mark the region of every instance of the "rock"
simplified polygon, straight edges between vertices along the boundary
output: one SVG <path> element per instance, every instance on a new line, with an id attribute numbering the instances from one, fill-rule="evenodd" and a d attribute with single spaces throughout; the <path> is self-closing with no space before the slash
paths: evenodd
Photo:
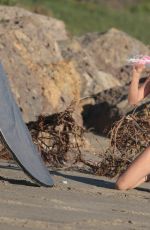
<path id="1" fill-rule="evenodd" d="M 65 29 L 64 23 L 56 19 L 29 12 L 25 10 L 15 7 L 8 7 L 0 6 L 0 58 L 8 76 L 10 85 L 16 100 L 22 112 L 25 122 L 34 121 L 40 115 L 49 115 L 63 111 L 73 100 L 81 102 L 79 104 L 83 106 L 83 114 L 85 126 L 88 128 L 95 127 L 98 132 L 103 133 L 104 129 L 111 126 L 112 122 L 119 118 L 126 110 L 127 98 L 127 91 L 126 89 L 129 84 L 131 72 L 131 68 L 125 65 L 127 59 L 129 55 L 137 52 L 144 54 L 149 54 L 149 48 L 137 40 L 129 36 L 123 32 L 113 28 L 104 33 L 96 33 L 88 34 L 79 38 L 69 38 Z M 77 106 L 74 116 L 78 124 L 82 125 L 81 112 L 81 106 Z"/>
<path id="2" fill-rule="evenodd" d="M 125 84 L 127 85 L 112 88 L 99 93 L 95 95 L 89 99 L 85 99 L 83 103 L 83 109 L 82 113 L 84 122 L 84 126 L 88 129 L 91 130 L 96 134 L 102 135 L 103 136 L 108 136 L 109 132 L 113 126 L 114 122 L 118 121 L 121 117 L 130 113 L 135 109 L 135 106 L 132 106 L 128 104 L 128 92 L 129 84 Z M 149 100 L 150 97 L 147 97 L 145 100 L 140 102 L 137 106 L 138 107 L 143 104 L 146 104 Z"/>
<path id="3" fill-rule="evenodd" d="M 72 62 L 63 61 L 57 42 L 54 38 L 55 36 L 60 38 L 62 36 L 58 36 L 59 31 L 58 26 L 60 22 L 60 31 L 64 34 L 61 26 L 63 23 L 59 21 L 56 23 L 56 27 L 53 32 L 53 28 L 57 20 L 42 16 L 30 13 L 30 12 L 17 8 L 10 7 L 0 7 L 0 58 L 3 65 L 8 76 L 10 84 L 16 100 L 22 112 L 25 122 L 36 120 L 38 115 L 42 114 L 44 115 L 62 111 L 70 104 L 73 99 L 80 99 L 80 77 L 77 71 L 76 71 Z"/>
<path id="4" fill-rule="evenodd" d="M 149 50 L 148 46 L 144 45 L 143 43 L 123 32 L 114 28 L 111 29 L 103 33 L 90 33 L 83 36 L 79 38 L 79 41 L 82 47 L 88 54 L 93 61 L 97 68 L 97 69 L 105 72 L 110 73 L 114 76 L 117 76 L 118 78 L 123 80 L 123 83 L 127 81 L 123 78 L 129 78 L 131 68 L 127 67 L 123 68 L 127 63 L 127 59 L 132 55 L 141 54 L 150 54 L 150 50 Z"/>
<path id="5" fill-rule="evenodd" d="M 95 133 L 103 136 L 107 136 L 114 122 L 118 120 L 122 116 L 128 112 L 132 107 L 128 105 L 127 97 L 128 95 L 128 88 L 130 83 L 132 67 L 125 65 L 127 59 L 130 54 L 135 50 L 143 54 L 149 53 L 149 48 L 143 44 L 139 41 L 131 37 L 125 33 L 121 31 L 115 29 L 111 29 L 105 33 L 96 33 L 88 34 L 76 40 L 76 42 L 79 42 L 76 51 L 77 58 L 74 60 L 77 62 L 81 72 L 90 84 L 89 83 L 89 88 L 92 92 L 88 91 L 91 96 L 87 98 L 83 99 L 82 103 L 83 107 L 83 111 L 82 113 L 84 122 L 84 126 Z M 96 82 L 95 86 L 98 87 L 98 90 L 93 91 L 94 81 Z M 98 77 L 98 72 L 103 73 L 101 80 Z M 115 81 L 113 82 L 111 77 L 108 76 L 112 75 L 116 77 L 113 77 Z M 84 56 L 86 65 L 82 61 Z M 86 69 L 87 73 L 83 73 L 83 69 Z M 96 81 L 92 79 L 96 76 Z M 106 86 L 102 85 L 104 80 L 105 85 Z M 85 88 L 88 88 L 85 82 Z M 71 50 L 75 50 L 74 46 Z M 68 53 L 71 52 L 69 48 Z M 79 51 L 81 56 L 78 55 Z M 91 79 L 89 75 L 93 77 Z"/>
<path id="6" fill-rule="evenodd" d="M 95 134 L 98 134 L 103 136 L 107 136 L 114 122 L 120 119 L 120 117 L 124 115 L 130 108 L 132 107 L 128 105 L 127 99 L 128 91 L 128 85 L 124 85 L 126 86 L 114 87 L 112 88 L 99 93 L 93 96 L 93 102 L 89 101 L 89 103 L 84 102 L 82 115 L 83 113 L 84 126 L 88 129 L 92 130 Z"/>
<path id="7" fill-rule="evenodd" d="M 14 27 L 16 25 L 17 27 L 18 23 L 20 27 L 25 27 L 27 23 L 31 22 L 30 27 L 35 26 L 38 28 L 39 33 L 47 33 L 47 37 L 50 34 L 53 39 L 57 41 L 62 40 L 68 39 L 68 33 L 66 30 L 64 22 L 61 21 L 52 17 L 45 16 L 30 12 L 24 9 L 17 7 L 0 6 L 0 21 L 1 23 L 10 27 Z"/>
<path id="8" fill-rule="evenodd" d="M 73 61 L 77 70 L 80 74 L 81 78 L 81 89 L 82 87 L 81 93 L 81 97 L 85 97 L 90 95 L 97 94 L 97 93 L 110 88 L 121 85 L 119 81 L 119 80 L 114 77 L 110 73 L 98 70 L 98 69 L 93 61 L 93 60 L 89 55 L 87 51 L 83 49 L 80 43 L 75 38 L 71 40 L 67 40 L 59 42 L 59 46 L 61 50 L 61 53 L 64 59 Z"/>
<path id="9" fill-rule="evenodd" d="M 107 66 L 109 68 L 117 68 L 121 67 L 125 65 L 127 60 L 130 55 L 141 54 L 146 54 L 150 53 L 148 47 L 141 42 L 125 33 L 125 32 L 113 28 L 103 33 L 93 33 L 85 35 L 79 39 L 80 42 L 83 48 L 88 51 L 88 53 L 92 58 L 98 69 L 102 70 L 106 70 Z"/>

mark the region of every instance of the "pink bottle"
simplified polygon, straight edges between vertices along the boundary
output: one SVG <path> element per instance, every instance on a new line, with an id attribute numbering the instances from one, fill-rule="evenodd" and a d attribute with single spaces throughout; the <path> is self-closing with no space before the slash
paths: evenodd
<path id="1" fill-rule="evenodd" d="M 150 68 L 150 56 L 144 55 L 137 55 L 135 56 L 134 56 L 130 58 L 129 58 L 127 62 L 129 62 L 127 63 L 131 65 L 138 64 L 145 64 L 146 69 L 147 68 Z"/>

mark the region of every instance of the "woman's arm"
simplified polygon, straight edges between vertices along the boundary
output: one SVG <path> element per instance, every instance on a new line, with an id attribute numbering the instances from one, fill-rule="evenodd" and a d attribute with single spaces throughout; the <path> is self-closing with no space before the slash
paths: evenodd
<path id="1" fill-rule="evenodd" d="M 140 101 L 146 97 L 150 92 L 150 79 L 148 78 L 143 85 L 139 88 L 139 82 L 140 76 L 142 72 L 145 67 L 143 64 L 139 64 L 133 67 L 133 71 L 132 80 L 129 88 L 128 99 L 129 104 L 134 105 L 135 105 Z"/>

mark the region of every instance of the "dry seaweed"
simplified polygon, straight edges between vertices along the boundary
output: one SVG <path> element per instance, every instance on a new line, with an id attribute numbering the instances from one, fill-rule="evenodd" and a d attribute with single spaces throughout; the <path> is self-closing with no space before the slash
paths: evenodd
<path id="1" fill-rule="evenodd" d="M 111 133 L 111 143 L 110 147 L 107 151 L 103 160 L 101 164 L 101 168 L 106 168 L 105 175 L 108 176 L 112 177 L 125 170 L 131 163 L 136 157 L 138 155 L 147 147 L 150 145 L 150 110 L 148 105 L 145 105 L 142 109 L 136 112 L 134 109 L 133 113 L 127 115 L 122 117 L 120 120 L 115 123 L 110 133 Z"/>
<path id="2" fill-rule="evenodd" d="M 99 159 L 96 163 L 93 159 L 89 161 L 84 159 L 82 152 L 82 148 L 80 148 L 84 146 L 84 134 L 86 131 L 80 126 L 76 123 L 73 115 L 75 111 L 76 104 L 74 101 L 66 110 L 60 113 L 54 114 L 50 116 L 39 116 L 37 122 L 31 122 L 27 124 L 34 142 L 37 146 L 45 163 L 53 167 L 65 167 L 67 162 L 71 161 L 71 166 L 78 165 L 78 163 L 82 163 L 83 169 L 86 165 L 90 170 L 90 172 L 97 175 L 101 175 L 111 177 L 115 176 L 126 169 L 129 164 L 134 160 L 136 156 L 144 150 L 150 143 L 150 112 L 148 104 L 144 108 L 135 110 L 131 113 L 123 117 L 118 121 L 114 125 L 110 132 L 110 146 L 103 155 L 99 152 Z M 10 157 L 6 151 L 4 145 L 0 153 L 0 157 L 4 159 L 10 159 Z M 68 152 L 71 152 L 71 159 L 68 153 Z"/>
<path id="3" fill-rule="evenodd" d="M 41 153 L 43 160 L 50 165 L 55 167 L 59 167 L 63 166 L 66 162 L 70 160 L 67 153 L 70 151 L 74 160 L 72 163 L 79 161 L 81 152 L 80 151 L 80 146 L 83 145 L 84 140 L 83 136 L 84 130 L 81 126 L 77 125 L 76 121 L 73 116 L 74 111 L 75 113 L 76 102 L 72 102 L 70 106 L 63 112 L 58 113 L 47 117 L 41 116 L 40 115 L 36 123 L 32 123 L 28 124 L 29 129 L 31 133 L 34 142 L 38 147 L 38 148 Z"/>
<path id="4" fill-rule="evenodd" d="M 80 146 L 83 145 L 84 140 L 83 136 L 84 130 L 81 126 L 77 124 L 74 114 L 76 113 L 77 102 L 73 101 L 69 107 L 65 111 L 48 116 L 39 115 L 37 121 L 33 122 L 29 122 L 27 125 L 31 135 L 33 141 L 38 148 L 45 163 L 49 164 L 50 166 L 59 167 L 63 167 L 67 161 L 69 161 L 67 152 L 72 152 L 72 160 L 73 158 L 72 164 L 77 162 L 80 158 L 81 151 L 80 150 Z M 4 146 L 2 142 L 1 143 L 0 158 L 6 160 L 12 159 L 11 155 Z"/>

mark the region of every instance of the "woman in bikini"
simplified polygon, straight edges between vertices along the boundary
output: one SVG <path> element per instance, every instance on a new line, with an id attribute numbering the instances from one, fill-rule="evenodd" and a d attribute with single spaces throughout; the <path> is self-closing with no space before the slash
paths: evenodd
<path id="1" fill-rule="evenodd" d="M 140 154 L 127 169 L 124 173 L 120 175 L 116 182 L 116 189 L 123 190 L 128 190 L 136 187 L 142 183 L 146 182 L 149 180 L 150 176 L 150 146 L 145 149 L 145 151 Z M 133 71 L 132 80 L 129 89 L 128 100 L 129 104 L 134 105 L 135 105 L 140 101 L 150 94 L 150 77 L 147 79 L 141 87 L 139 87 L 139 82 L 140 76 L 145 67 L 142 63 L 137 65 L 133 66 Z"/>

